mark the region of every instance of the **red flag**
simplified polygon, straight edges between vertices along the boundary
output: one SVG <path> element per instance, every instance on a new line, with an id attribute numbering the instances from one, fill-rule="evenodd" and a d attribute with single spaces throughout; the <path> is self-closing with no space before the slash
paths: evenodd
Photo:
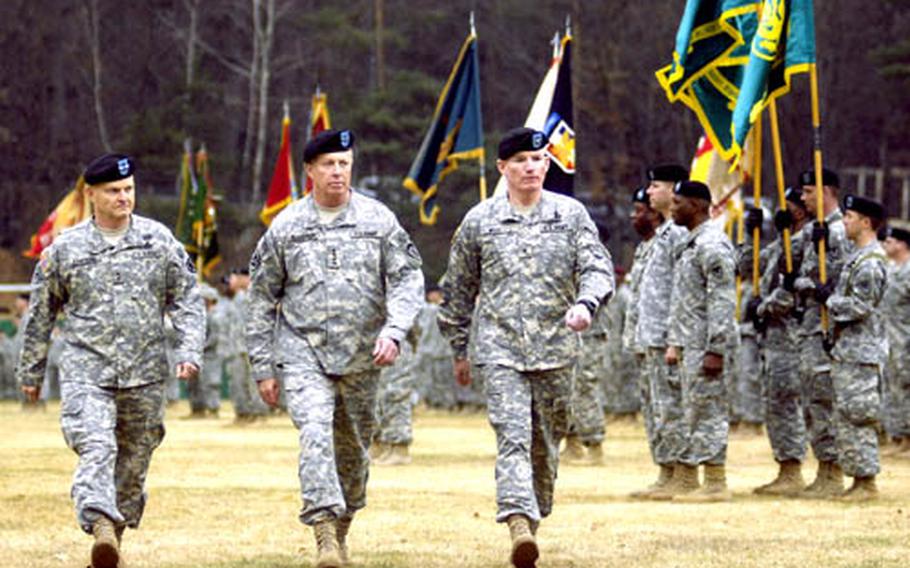
<path id="1" fill-rule="evenodd" d="M 23 256 L 30 258 L 38 258 L 45 249 L 50 246 L 56 236 L 65 229 L 75 225 L 90 216 L 90 204 L 84 190 L 85 184 L 83 178 L 80 176 L 74 189 L 69 192 L 43 222 L 31 239 L 30 249 L 22 252 Z"/>
<path id="2" fill-rule="evenodd" d="M 281 145 L 278 158 L 270 185 L 265 205 L 260 213 L 260 218 L 265 225 L 269 226 L 276 215 L 297 197 L 297 188 L 292 161 L 290 138 L 290 130 L 291 120 L 286 110 L 282 125 L 282 134 Z"/>
<path id="3" fill-rule="evenodd" d="M 317 90 L 313 97 L 312 102 L 310 118 L 310 129 L 308 137 L 308 141 L 321 132 L 331 128 L 331 123 L 327 103 L 327 95 Z M 313 185 L 312 179 L 307 176 L 304 194 L 308 194 L 312 191 Z"/>

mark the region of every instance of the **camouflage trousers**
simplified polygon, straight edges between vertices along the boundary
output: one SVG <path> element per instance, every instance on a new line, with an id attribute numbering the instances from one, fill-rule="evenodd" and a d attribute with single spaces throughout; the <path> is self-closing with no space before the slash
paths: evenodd
<path id="1" fill-rule="evenodd" d="M 831 374 L 834 388 L 835 410 L 836 443 L 838 462 L 846 475 L 854 477 L 865 477 L 877 475 L 880 471 L 877 428 L 881 402 L 879 390 L 879 383 L 881 376 L 880 367 L 876 365 L 834 361 Z"/>
<path id="2" fill-rule="evenodd" d="M 665 348 L 649 348 L 641 360 L 639 382 L 641 397 L 641 406 L 647 437 L 652 458 L 657 465 L 668 465 L 678 462 L 684 449 L 685 442 L 680 381 L 678 373 L 678 366 L 670 367 L 665 363 Z"/>
<path id="3" fill-rule="evenodd" d="M 290 416 L 298 431 L 300 448 L 298 471 L 301 489 L 302 508 L 299 517 L 304 524 L 313 525 L 321 521 L 351 516 L 366 505 L 366 487 L 369 475 L 369 462 L 368 451 L 376 425 L 375 410 L 379 370 L 336 376 L 286 363 L 281 370 Z"/>
<path id="4" fill-rule="evenodd" d="M 893 350 L 888 362 L 884 384 L 884 393 L 885 406 L 883 410 L 884 420 L 889 435 L 896 438 L 910 437 L 910 355 L 906 352 L 898 353 Z"/>
<path id="5" fill-rule="evenodd" d="M 552 512 L 555 481 L 557 476 L 559 444 L 568 431 L 572 388 L 572 367 L 543 371 L 522 372 L 502 366 L 490 365 L 476 368 L 485 378 L 489 420 L 497 438 L 497 454 L 495 472 L 497 491 L 497 522 L 504 522 L 512 514 L 523 514 L 533 521 L 538 521 Z"/>
<path id="6" fill-rule="evenodd" d="M 723 376 L 709 377 L 703 372 L 703 362 L 705 351 L 698 349 L 683 349 L 680 365 L 682 399 L 686 445 L 680 461 L 692 467 L 703 464 L 720 465 L 725 464 L 729 429 L 728 406 L 726 388 Z"/>
<path id="7" fill-rule="evenodd" d="M 208 410 L 217 410 L 220 406 L 220 393 L 223 359 L 216 357 L 204 357 L 203 367 L 197 378 L 187 382 L 187 390 L 191 409 L 195 411 Z"/>
<path id="8" fill-rule="evenodd" d="M 764 348 L 764 370 L 763 375 L 766 385 L 766 428 L 774 457 L 777 462 L 796 460 L 800 462 L 805 460 L 807 449 L 807 431 L 803 411 L 799 366 L 800 352 L 792 346 L 786 347 L 779 346 L 775 348 Z"/>
<path id="9" fill-rule="evenodd" d="M 378 391 L 378 430 L 376 440 L 386 444 L 404 444 L 409 445 L 413 439 L 412 427 L 413 405 L 413 395 L 415 391 L 415 380 L 409 366 L 402 371 L 393 367 L 384 369 L 380 376 Z"/>
<path id="10" fill-rule="evenodd" d="M 78 523 L 85 532 L 91 534 L 92 525 L 103 515 L 117 524 L 137 528 L 142 517 L 147 497 L 143 489 L 152 453 L 160 444 L 165 434 L 163 419 L 165 406 L 164 383 L 160 382 L 129 389 L 106 389 L 87 383 L 63 380 L 61 384 L 61 426 L 66 443 L 79 457 L 71 493 L 75 506 Z"/>
<path id="11" fill-rule="evenodd" d="M 453 362 L 452 357 L 439 358 L 421 357 L 417 372 L 426 376 L 423 381 L 426 385 L 424 393 L 424 397 L 428 406 L 435 408 L 452 409 L 455 405 L 455 386 Z"/>
<path id="12" fill-rule="evenodd" d="M 837 461 L 837 451 L 835 443 L 834 408 L 834 393 L 831 375 L 831 359 L 824 350 L 821 333 L 808 336 L 800 336 L 800 369 L 804 419 L 809 436 L 809 441 L 816 459 L 820 461 L 833 462 Z"/>
<path id="13" fill-rule="evenodd" d="M 761 371 L 761 352 L 756 336 L 752 335 L 742 336 L 733 370 L 735 375 L 732 397 L 732 411 L 731 416 L 733 420 L 756 424 L 764 423 Z"/>
<path id="14" fill-rule="evenodd" d="M 604 414 L 603 405 L 600 395 L 601 378 L 605 373 L 605 337 L 601 338 L 585 336 L 585 348 L 579 358 L 575 369 L 571 403 L 570 433 L 579 437 L 584 444 L 592 445 L 602 443 L 605 436 Z"/>
<path id="15" fill-rule="evenodd" d="M 268 413 L 268 409 L 258 393 L 258 389 L 251 376 L 251 370 L 249 360 L 246 354 L 239 354 L 225 359 L 225 369 L 230 380 L 229 385 L 230 396 L 235 412 L 239 416 L 260 416 Z"/>
<path id="16" fill-rule="evenodd" d="M 640 368 L 635 355 L 622 351 L 620 346 L 613 346 L 614 351 L 604 363 L 605 367 L 601 375 L 605 411 L 610 414 L 622 414 L 639 412 L 641 406 L 639 382 Z"/>

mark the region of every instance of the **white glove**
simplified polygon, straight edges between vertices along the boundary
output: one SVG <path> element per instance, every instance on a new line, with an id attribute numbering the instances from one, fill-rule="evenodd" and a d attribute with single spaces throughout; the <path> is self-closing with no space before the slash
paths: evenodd
<path id="1" fill-rule="evenodd" d="M 588 308 L 581 304 L 576 304 L 566 312 L 565 321 L 567 327 L 576 332 L 581 332 L 587 329 L 591 324 L 591 314 L 588 309 Z"/>

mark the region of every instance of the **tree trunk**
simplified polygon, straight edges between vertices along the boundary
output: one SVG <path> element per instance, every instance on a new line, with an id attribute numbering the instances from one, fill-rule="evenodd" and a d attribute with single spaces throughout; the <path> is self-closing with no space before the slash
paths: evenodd
<path id="1" fill-rule="evenodd" d="M 258 103 L 258 123 L 255 158 L 253 166 L 253 202 L 258 203 L 260 199 L 260 188 L 265 150 L 267 140 L 266 136 L 267 132 L 270 71 L 270 57 L 274 34 L 275 22 L 275 0 L 266 0 L 266 19 L 261 39 L 260 52 Z"/>
<path id="2" fill-rule="evenodd" d="M 86 0 L 83 6 L 87 27 L 92 58 L 93 78 L 93 95 L 97 126 L 101 145 L 106 152 L 111 152 L 111 146 L 106 124 L 102 95 L 102 67 L 100 49 L 100 21 L 98 5 L 98 0 Z"/>
<path id="3" fill-rule="evenodd" d="M 183 0 L 189 15 L 189 23 L 187 35 L 185 81 L 186 90 L 189 92 L 193 85 L 195 68 L 197 36 L 198 32 L 198 12 L 199 0 Z"/>
<path id="4" fill-rule="evenodd" d="M 259 75 L 261 40 L 260 33 L 261 9 L 261 0 L 251 0 L 252 16 L 252 35 L 253 43 L 248 86 L 248 107 L 246 128 L 244 134 L 244 144 L 241 162 L 242 172 L 249 171 L 252 155 L 254 139 L 254 132 L 256 128 L 257 88 Z M 258 196 L 258 191 L 254 185 L 253 196 Z"/>
<path id="5" fill-rule="evenodd" d="M 375 35 L 376 45 L 377 87 L 380 92 L 384 91 L 385 87 L 385 63 L 384 40 L 384 11 L 383 0 L 375 0 Z"/>

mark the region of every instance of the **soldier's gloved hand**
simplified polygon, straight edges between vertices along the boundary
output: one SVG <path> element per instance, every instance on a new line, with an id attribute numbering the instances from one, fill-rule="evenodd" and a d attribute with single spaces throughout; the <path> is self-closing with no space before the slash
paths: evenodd
<path id="1" fill-rule="evenodd" d="M 719 376 L 723 372 L 724 362 L 723 356 L 716 353 L 706 352 L 703 359 L 703 371 L 706 376 L 711 377 Z"/>
<path id="2" fill-rule="evenodd" d="M 386 337 L 379 337 L 376 342 L 372 354 L 374 358 L 373 361 L 377 366 L 391 366 L 397 358 L 399 351 L 398 345 L 393 339 Z"/>
<path id="3" fill-rule="evenodd" d="M 37 386 L 28 386 L 24 385 L 20 388 L 27 402 L 32 403 L 37 402 L 40 396 L 41 387 Z"/>
<path id="4" fill-rule="evenodd" d="M 763 212 L 761 209 L 752 207 L 746 210 L 744 218 L 744 226 L 747 232 L 747 234 L 751 236 L 756 228 L 759 229 L 760 236 L 763 222 Z"/>
<path id="5" fill-rule="evenodd" d="M 592 315 L 588 307 L 580 303 L 575 305 L 566 312 L 565 321 L 567 327 L 576 332 L 582 332 L 591 326 Z"/>
<path id="6" fill-rule="evenodd" d="M 789 292 L 794 292 L 795 288 L 795 282 L 799 274 L 795 271 L 784 274 L 782 284 L 783 289 Z"/>
<path id="7" fill-rule="evenodd" d="M 819 304 L 825 304 L 828 298 L 834 293 L 836 286 L 836 281 L 833 279 L 823 284 L 817 283 L 815 290 L 815 296 Z"/>
<path id="8" fill-rule="evenodd" d="M 471 365 L 469 360 L 465 358 L 458 358 L 457 356 L 454 360 L 455 379 L 457 384 L 465 387 L 470 386 L 472 381 L 471 374 Z"/>
<path id="9" fill-rule="evenodd" d="M 179 380 L 191 380 L 197 378 L 199 372 L 199 368 L 195 364 L 186 362 L 176 364 L 176 375 Z"/>
<path id="10" fill-rule="evenodd" d="M 760 297 L 753 298 L 747 303 L 744 314 L 744 322 L 752 322 L 757 325 L 759 320 L 758 312 L 758 308 L 762 301 Z"/>
<path id="11" fill-rule="evenodd" d="M 276 407 L 278 404 L 280 396 L 280 388 L 278 380 L 274 378 L 270 378 L 258 382 L 258 388 L 260 396 L 265 403 L 271 407 Z"/>
<path id="12" fill-rule="evenodd" d="M 820 241 L 824 239 L 826 245 L 826 251 L 829 250 L 830 233 L 827 222 L 820 222 L 817 221 L 813 223 L 811 238 L 814 246 L 817 250 Z"/>
<path id="13" fill-rule="evenodd" d="M 794 225 L 794 218 L 790 210 L 778 210 L 774 217 L 774 225 L 778 232 L 782 234 L 785 229 L 792 229 Z"/>

